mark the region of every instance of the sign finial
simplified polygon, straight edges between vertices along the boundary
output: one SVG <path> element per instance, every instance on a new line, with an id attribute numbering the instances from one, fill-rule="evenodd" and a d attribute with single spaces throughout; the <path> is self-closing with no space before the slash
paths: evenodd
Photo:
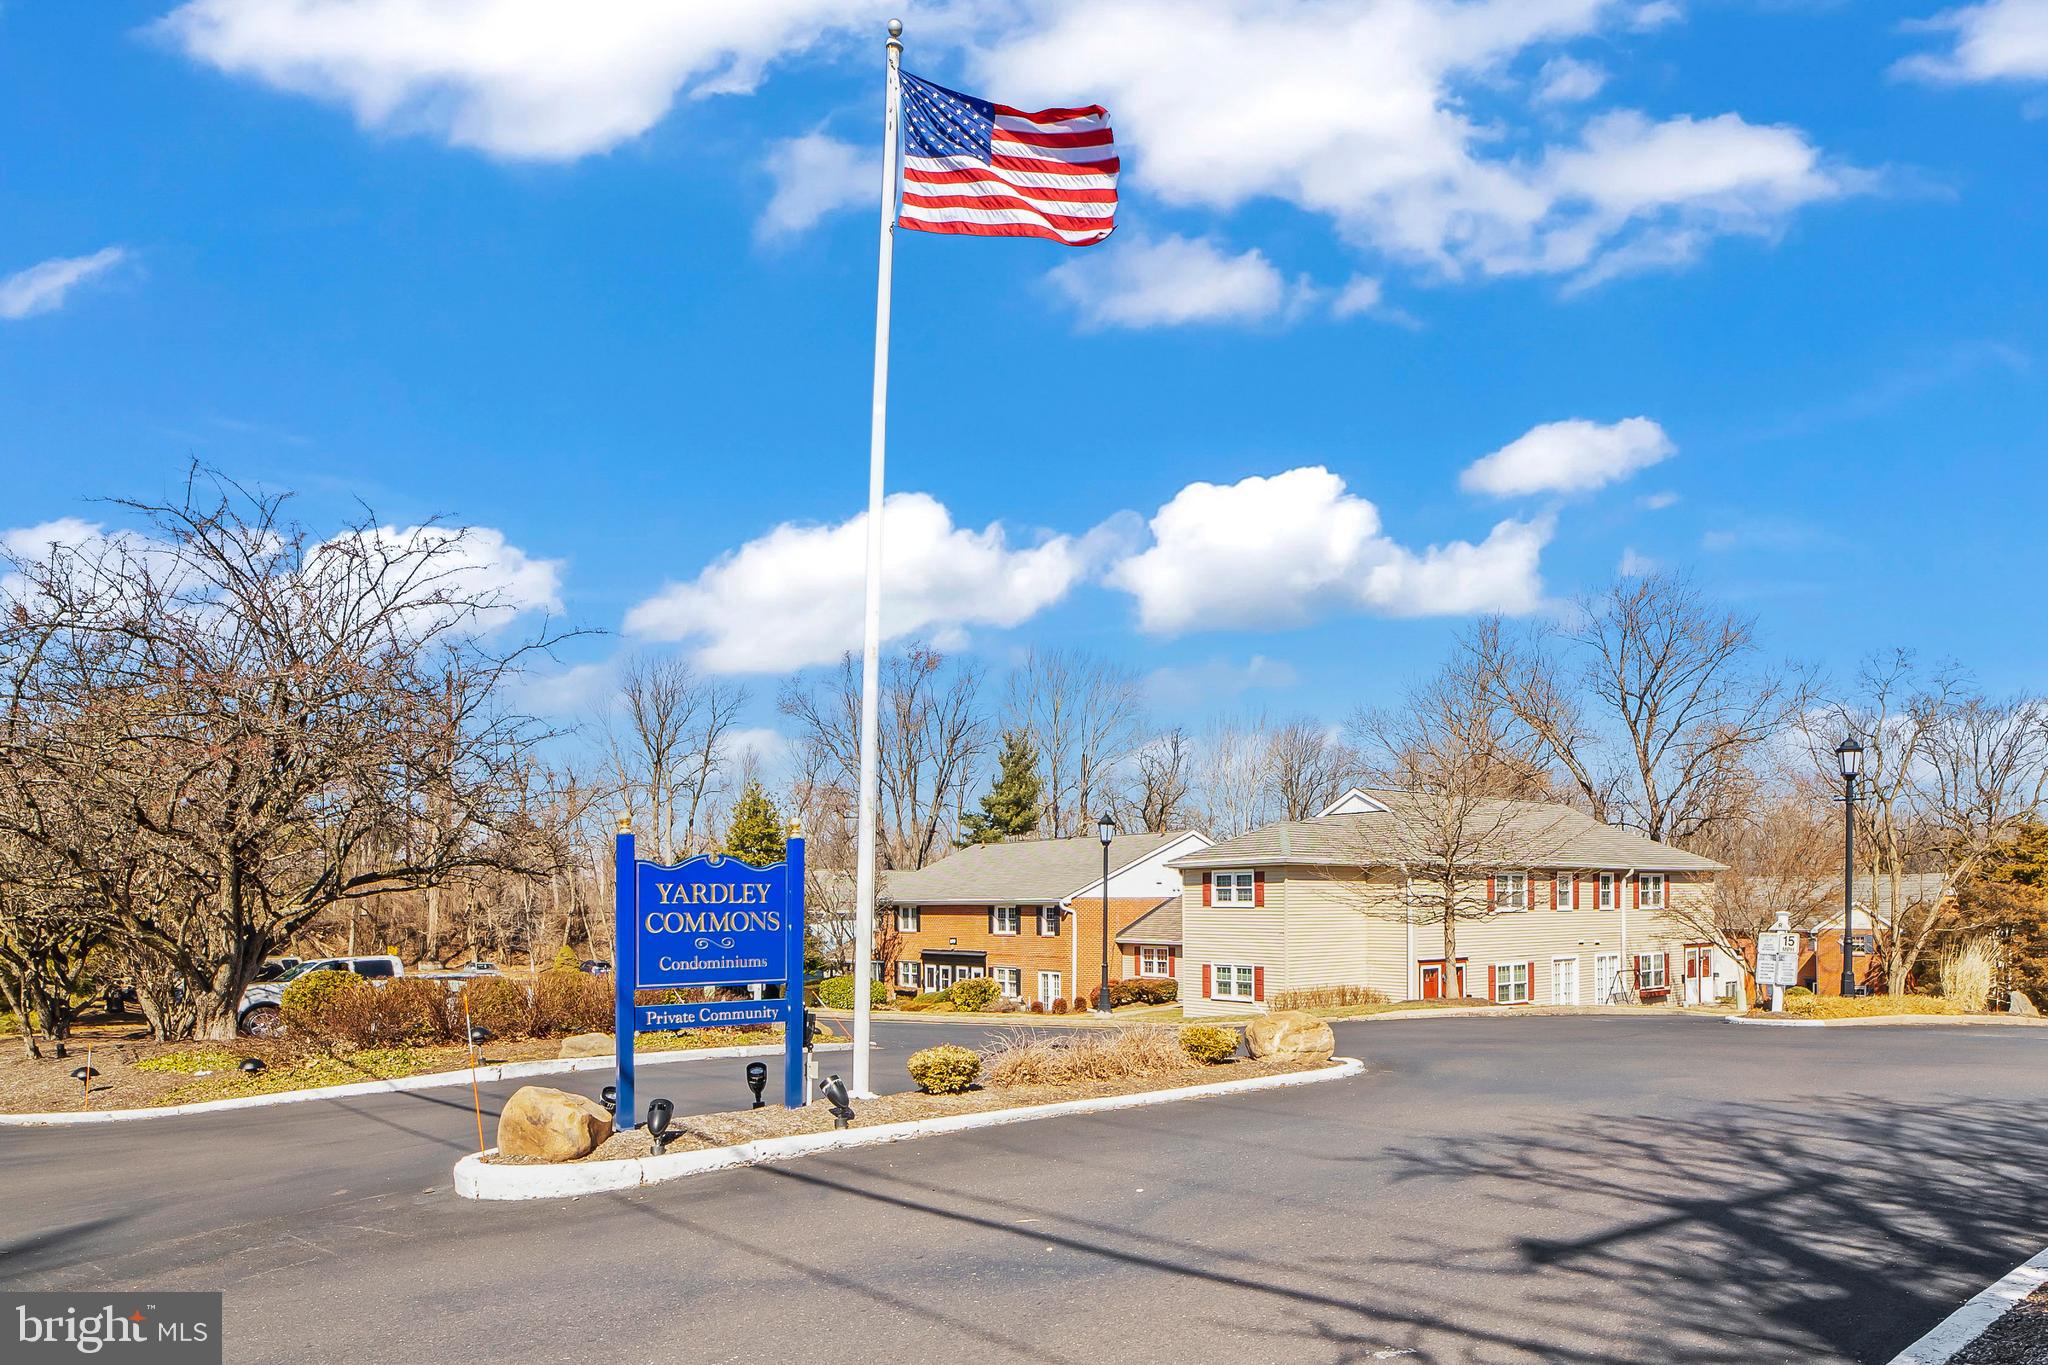
<path id="1" fill-rule="evenodd" d="M 617 820 L 617 832 L 621 834 L 628 834 L 632 832 L 632 820 L 629 812 L 621 812 Z"/>

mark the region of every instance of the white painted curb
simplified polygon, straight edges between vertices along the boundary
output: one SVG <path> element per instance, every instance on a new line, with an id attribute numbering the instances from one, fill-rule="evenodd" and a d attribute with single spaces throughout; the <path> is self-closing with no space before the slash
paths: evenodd
<path id="1" fill-rule="evenodd" d="M 423 1090 L 470 1084 L 473 1073 L 468 1069 L 154 1108 L 18 1114 L 0 1114 L 0 1126 L 31 1127 L 107 1123 L 209 1113 L 294 1103 Z M 493 1064 L 475 1069 L 477 1083 L 612 1068 L 616 1058 L 604 1056 Z M 683 1049 L 636 1053 L 636 1065 L 642 1067 L 680 1061 L 780 1055 L 784 1049 L 780 1043 L 691 1050 Z M 814 1052 L 851 1051 L 851 1043 L 816 1045 Z"/>
<path id="2" fill-rule="evenodd" d="M 1342 1079 L 1361 1074 L 1365 1065 L 1358 1059 L 1334 1058 L 1331 1065 L 1317 1070 L 1145 1092 L 901 1122 L 871 1127 L 768 1138 L 721 1148 L 610 1161 L 545 1165 L 504 1165 L 485 1163 L 477 1153 L 463 1157 L 453 1169 L 456 1194 L 480 1200 L 522 1200 L 565 1197 L 630 1189 L 707 1172 L 778 1161 L 822 1151 L 847 1149 L 1040 1119 L 1094 1113 Z"/>
<path id="3" fill-rule="evenodd" d="M 1941 1365 L 1979 1337 L 2003 1315 L 2048 1280 L 2048 1248 L 2044 1250 L 1977 1295 L 1890 1361 L 1888 1365 Z"/>
<path id="4" fill-rule="evenodd" d="M 1723 1022 L 1749 1026 L 1775 1027 L 1816 1028 L 1827 1026 L 1824 1021 L 1808 1019 L 1763 1019 L 1738 1016 L 1727 1016 Z"/>

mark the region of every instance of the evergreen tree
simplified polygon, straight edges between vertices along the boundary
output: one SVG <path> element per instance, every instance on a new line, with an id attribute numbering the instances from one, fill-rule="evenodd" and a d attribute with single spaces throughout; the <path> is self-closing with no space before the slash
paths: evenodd
<path id="1" fill-rule="evenodd" d="M 756 867 L 764 867 L 783 860 L 786 855 L 786 837 L 778 810 L 757 781 L 749 781 L 734 807 L 723 849 L 724 854 Z"/>
<path id="2" fill-rule="evenodd" d="M 962 820 L 960 847 L 980 843 L 993 843 L 1034 833 L 1038 825 L 1043 790 L 1038 771 L 1038 754 L 1027 733 L 1020 730 L 1005 733 L 996 776 L 988 793 L 980 801 L 981 811 L 967 813 Z"/>

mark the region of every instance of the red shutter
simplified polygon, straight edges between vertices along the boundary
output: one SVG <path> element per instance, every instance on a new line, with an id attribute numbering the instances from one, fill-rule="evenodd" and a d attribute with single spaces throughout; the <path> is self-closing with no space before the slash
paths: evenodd
<path id="1" fill-rule="evenodd" d="M 1536 962 L 1532 960 L 1528 964 L 1527 987 L 1525 1003 L 1532 1005 L 1535 1003 L 1537 977 L 1536 972 Z"/>
<path id="2" fill-rule="evenodd" d="M 1254 992 L 1254 1000 L 1261 1002 L 1265 999 L 1264 984 L 1264 970 L 1262 966 L 1254 966 L 1253 978 Z"/>
<path id="3" fill-rule="evenodd" d="M 1640 879 L 1631 875 L 1630 881 L 1632 900 L 1632 908 L 1640 908 Z"/>
<path id="4" fill-rule="evenodd" d="M 1212 905 L 1212 889 L 1211 874 L 1205 871 L 1202 875 L 1202 904 L 1206 907 Z M 1205 966 L 1205 984 L 1207 970 Z M 1204 993 L 1207 994 L 1206 983 Z"/>
<path id="5" fill-rule="evenodd" d="M 1496 878 L 1489 875 L 1487 882 L 1486 907 L 1490 911 L 1496 905 Z"/>
<path id="6" fill-rule="evenodd" d="M 1670 965 L 1670 954 L 1668 951 L 1663 954 L 1664 964 L 1664 978 L 1667 990 L 1672 989 Z"/>
<path id="7" fill-rule="evenodd" d="M 1495 965 L 1488 965 L 1488 999 L 1492 1001 L 1497 1000 L 1497 986 L 1496 977 L 1497 973 Z"/>
<path id="8" fill-rule="evenodd" d="M 1201 993 L 1203 999 L 1213 998 L 1212 981 L 1212 965 L 1205 962 L 1202 966 L 1201 981 Z M 1205 874 L 1205 888 L 1207 880 Z"/>
<path id="9" fill-rule="evenodd" d="M 1167 954 L 1167 973 L 1169 978 L 1177 978 L 1177 968 L 1180 952 L 1176 949 L 1169 948 Z"/>
<path id="10" fill-rule="evenodd" d="M 1264 895 L 1265 885 L 1265 873 L 1256 869 L 1253 873 L 1254 879 L 1254 907 L 1262 907 L 1265 903 Z"/>

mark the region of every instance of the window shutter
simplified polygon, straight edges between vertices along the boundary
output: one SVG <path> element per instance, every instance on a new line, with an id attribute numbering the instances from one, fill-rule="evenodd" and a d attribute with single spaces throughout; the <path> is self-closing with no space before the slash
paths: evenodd
<path id="1" fill-rule="evenodd" d="M 1202 904 L 1206 907 L 1212 905 L 1212 874 L 1205 871 L 1202 875 Z M 1205 966 L 1205 985 L 1204 994 L 1207 995 L 1207 969 Z"/>
<path id="2" fill-rule="evenodd" d="M 1636 955 L 1631 958 L 1631 967 L 1633 974 L 1633 981 L 1636 988 L 1640 989 L 1642 982 L 1641 955 Z"/>
<path id="3" fill-rule="evenodd" d="M 1253 907 L 1263 907 L 1265 903 L 1265 873 L 1261 870 L 1253 870 Z"/>
<path id="4" fill-rule="evenodd" d="M 988 932 L 992 935 L 997 931 L 998 925 L 997 921 L 998 913 L 996 908 L 991 906 L 988 911 Z"/>
<path id="5" fill-rule="evenodd" d="M 1177 969 L 1179 958 L 1179 950 L 1168 948 L 1166 963 L 1168 978 L 1177 978 Z"/>
<path id="6" fill-rule="evenodd" d="M 1664 976 L 1665 984 L 1667 989 L 1671 988 L 1670 954 L 1668 951 L 1663 954 L 1664 968 Z"/>
<path id="7" fill-rule="evenodd" d="M 1639 878 L 1632 876 L 1630 880 L 1632 901 L 1632 907 L 1640 909 L 1641 904 L 1641 884 Z"/>
<path id="8" fill-rule="evenodd" d="M 1497 970 L 1495 966 L 1490 964 L 1488 968 L 1488 1000 L 1493 1001 L 1498 1000 L 1497 989 Z"/>
<path id="9" fill-rule="evenodd" d="M 1527 972 L 1527 985 L 1524 1003 L 1535 1004 L 1537 976 L 1536 972 L 1537 964 L 1533 960 L 1528 963 Z"/>
<path id="10" fill-rule="evenodd" d="M 1254 1001 L 1262 1002 L 1265 998 L 1264 983 L 1264 967 L 1255 965 L 1253 971 L 1253 995 Z"/>
<path id="11" fill-rule="evenodd" d="M 1492 910 L 1496 903 L 1496 878 L 1490 874 L 1487 880 L 1486 909 Z"/>
<path id="12" fill-rule="evenodd" d="M 1213 998 L 1212 975 L 1212 965 L 1205 962 L 1202 966 L 1201 983 L 1201 993 L 1203 999 Z M 1205 875 L 1205 887 L 1207 880 Z"/>

